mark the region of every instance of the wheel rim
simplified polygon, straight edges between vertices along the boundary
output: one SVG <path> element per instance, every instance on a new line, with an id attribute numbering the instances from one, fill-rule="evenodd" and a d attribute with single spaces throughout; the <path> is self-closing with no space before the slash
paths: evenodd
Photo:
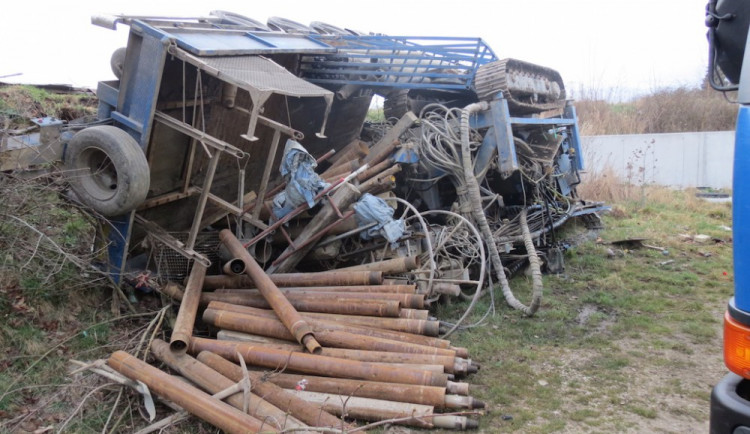
<path id="1" fill-rule="evenodd" d="M 118 174 L 115 165 L 106 153 L 102 149 L 95 147 L 89 147 L 81 153 L 81 168 L 85 171 L 80 181 L 84 188 L 94 197 L 98 200 L 107 200 L 111 198 L 116 194 L 118 185 Z"/>

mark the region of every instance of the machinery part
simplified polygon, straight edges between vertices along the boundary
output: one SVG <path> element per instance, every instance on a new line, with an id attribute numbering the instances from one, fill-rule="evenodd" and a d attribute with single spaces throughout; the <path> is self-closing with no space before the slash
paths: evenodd
<path id="1" fill-rule="evenodd" d="M 114 51 L 111 57 L 110 62 L 111 69 L 113 73 L 118 80 L 122 78 L 124 67 L 127 47 L 120 47 Z"/>
<path id="2" fill-rule="evenodd" d="M 148 193 L 150 182 L 150 173 L 148 163 L 142 150 L 138 144 L 128 133 L 114 126 L 97 126 L 83 129 L 75 135 L 68 144 L 65 159 L 65 168 L 69 183 L 81 202 L 105 216 L 114 216 L 121 215 L 134 209 L 144 201 Z"/>
<path id="3" fill-rule="evenodd" d="M 743 62 L 750 19 L 750 6 L 747 2 L 735 0 L 710 0 L 707 6 L 706 17 L 706 24 L 709 28 L 708 34 L 709 44 L 709 83 L 717 91 L 737 90 Z M 717 74 L 717 67 L 732 85 L 716 82 Z"/>
<path id="4" fill-rule="evenodd" d="M 515 59 L 509 58 L 485 64 L 479 67 L 475 79 L 476 93 L 480 100 L 489 101 L 494 99 L 500 91 L 507 100 L 510 111 L 516 115 L 534 113 L 563 108 L 565 104 L 565 93 L 564 84 L 559 73 L 555 70 Z"/>
<path id="5" fill-rule="evenodd" d="M 472 113 L 489 108 L 487 102 L 481 102 L 464 107 L 461 117 L 461 156 L 466 184 L 471 207 L 471 213 L 477 224 L 489 248 L 491 262 L 501 286 L 504 297 L 510 306 L 521 311 L 528 316 L 532 316 L 540 306 L 541 298 L 535 289 L 531 305 L 526 306 L 515 298 L 511 290 L 500 258 L 498 249 L 496 245 L 485 214 L 478 182 L 474 174 L 469 143 L 469 118 Z M 455 325 L 446 335 L 457 329 Z M 479 297 L 475 296 L 473 304 Z M 528 226 L 525 231 L 528 235 Z"/>
<path id="6" fill-rule="evenodd" d="M 267 25 L 271 30 L 276 31 L 288 33 L 303 34 L 311 34 L 316 32 L 313 29 L 303 24 L 286 18 L 280 17 L 270 17 L 267 21 Z"/>

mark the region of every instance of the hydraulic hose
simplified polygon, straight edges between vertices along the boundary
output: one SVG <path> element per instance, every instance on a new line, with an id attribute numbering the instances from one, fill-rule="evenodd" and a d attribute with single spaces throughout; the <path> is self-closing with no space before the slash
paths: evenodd
<path id="1" fill-rule="evenodd" d="M 542 285 L 540 266 L 526 220 L 525 209 L 522 213 L 521 222 L 525 245 L 527 250 L 532 271 L 533 292 L 531 305 L 526 306 L 515 297 L 508 283 L 498 249 L 485 215 L 482 205 L 481 193 L 477 179 L 474 173 L 471 156 L 469 118 L 474 113 L 481 110 L 486 110 L 490 107 L 486 101 L 467 105 L 462 112 L 460 126 L 462 163 L 468 198 L 471 206 L 471 213 L 488 245 L 490 259 L 503 293 L 506 302 L 512 307 L 523 312 L 526 316 L 532 316 L 538 309 L 541 303 Z"/>

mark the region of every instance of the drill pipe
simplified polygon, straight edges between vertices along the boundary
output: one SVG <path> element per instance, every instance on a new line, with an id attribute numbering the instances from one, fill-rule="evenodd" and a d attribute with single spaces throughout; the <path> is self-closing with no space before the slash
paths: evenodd
<path id="1" fill-rule="evenodd" d="M 388 401 L 407 402 L 434 406 L 438 408 L 463 409 L 474 409 L 486 407 L 483 402 L 467 396 L 447 394 L 445 388 L 437 387 L 376 382 L 294 374 L 280 373 L 273 373 L 265 376 L 267 380 L 285 389 L 294 389 L 299 384 L 305 384 L 304 390 L 315 392 L 330 393 L 367 398 L 381 399 L 388 396 Z"/>
<path id="2" fill-rule="evenodd" d="M 230 230 L 225 229 L 220 232 L 220 240 L 228 249 L 234 257 L 242 259 L 246 265 L 246 273 L 255 283 L 266 301 L 277 314 L 285 326 L 294 336 L 297 341 L 301 343 L 312 353 L 320 352 L 321 347 L 314 337 L 312 330 L 292 305 L 284 296 Z"/>
<path id="3" fill-rule="evenodd" d="M 417 269 L 420 265 L 420 259 L 416 256 L 409 257 L 401 257 L 360 265 L 342 268 L 336 270 L 349 271 L 380 271 L 386 274 L 396 274 L 405 273 Z"/>
<path id="4" fill-rule="evenodd" d="M 341 427 L 343 421 L 327 412 L 321 411 L 319 407 L 311 404 L 286 391 L 279 386 L 268 381 L 264 378 L 264 374 L 253 371 L 247 371 L 251 383 L 252 391 L 277 407 L 310 426 L 321 427 Z M 243 371 L 241 367 L 211 352 L 203 351 L 197 355 L 197 360 L 223 376 L 234 382 L 239 382 L 244 378 Z"/>
<path id="5" fill-rule="evenodd" d="M 170 349 L 167 343 L 156 338 L 152 344 L 153 354 L 161 361 L 194 383 L 202 389 L 212 394 L 217 393 L 234 385 L 235 382 L 188 355 L 175 355 Z M 258 395 L 250 393 L 248 409 L 249 414 L 281 430 L 303 428 L 308 427 L 304 423 L 288 416 L 285 411 L 277 407 Z M 232 406 L 241 410 L 243 406 L 243 397 L 241 393 L 235 393 L 224 400 Z"/>
<path id="6" fill-rule="evenodd" d="M 399 312 L 398 317 L 406 319 L 414 319 L 427 320 L 430 318 L 428 310 L 416 309 L 406 308 L 402 308 Z"/>
<path id="7" fill-rule="evenodd" d="M 333 330 L 312 325 L 319 341 L 329 347 L 394 352 L 402 353 L 442 355 L 455 357 L 456 351 L 449 349 L 437 348 L 395 340 L 357 334 L 339 330 Z M 204 321 L 217 327 L 222 328 L 281 339 L 293 340 L 293 337 L 278 319 L 268 318 L 261 318 L 251 315 L 209 308 L 204 311 L 203 317 Z"/>
<path id="8" fill-rule="evenodd" d="M 173 329 L 170 342 L 170 346 L 173 352 L 185 353 L 189 341 L 191 337 L 202 291 L 203 282 L 206 272 L 206 267 L 199 262 L 195 261 L 191 270 L 180 305 L 178 313 Z"/>
<path id="9" fill-rule="evenodd" d="M 290 300 L 291 305 L 303 312 L 310 310 L 317 312 L 339 314 L 346 314 L 368 316 L 396 317 L 400 315 L 399 302 L 391 300 L 368 300 L 342 298 L 335 300 Z M 200 305 L 206 305 L 215 301 L 264 309 L 269 309 L 269 304 L 261 297 L 230 293 L 214 293 L 210 292 L 201 294 Z M 179 301 L 184 294 L 176 284 L 169 282 L 162 288 L 162 292 Z"/>
<path id="10" fill-rule="evenodd" d="M 359 185 L 359 189 L 363 194 L 368 192 L 374 195 L 380 194 L 382 192 L 391 189 L 395 186 L 395 174 L 401 171 L 402 169 L 400 164 L 394 164 L 394 165 L 367 180 Z"/>
<path id="11" fill-rule="evenodd" d="M 399 368 L 367 362 L 361 362 L 303 353 L 291 352 L 266 348 L 251 344 L 214 340 L 196 337 L 190 341 L 189 351 L 194 354 L 204 350 L 213 352 L 229 360 L 236 361 L 238 351 L 246 362 L 254 365 L 277 370 L 288 369 L 304 373 L 344 378 L 380 381 L 394 383 L 416 384 L 446 387 L 448 383 L 448 375 L 420 370 Z"/>
<path id="12" fill-rule="evenodd" d="M 300 384 L 305 384 L 305 390 L 316 392 L 333 393 L 369 398 L 378 398 L 387 397 L 391 400 L 401 402 L 408 402 L 439 407 L 445 407 L 446 389 L 441 387 L 385 383 L 379 382 L 294 374 L 273 372 L 265 376 L 266 380 L 286 389 L 293 389 Z M 229 377 L 224 371 L 216 369 L 220 372 Z"/>
<path id="13" fill-rule="evenodd" d="M 389 330 L 378 329 L 374 326 L 358 325 L 354 325 L 343 322 L 329 321 L 325 319 L 309 316 L 304 313 L 302 315 L 315 330 L 324 329 L 345 331 L 357 334 L 401 341 L 403 342 L 439 348 L 450 349 L 450 341 L 408 333 Z M 278 320 L 278 319 L 272 311 L 245 306 L 236 305 L 219 302 L 211 302 L 208 306 L 209 309 L 219 310 Z"/>
<path id="14" fill-rule="evenodd" d="M 439 321 L 398 318 L 372 317 L 305 312 L 302 317 L 313 319 L 318 319 L 328 321 L 332 321 L 349 324 L 402 332 L 406 333 L 430 336 L 434 337 L 439 335 Z M 439 339 L 435 341 L 444 341 L 445 346 L 441 343 L 432 345 L 446 348 L 450 346 L 449 341 Z"/>
<path id="15" fill-rule="evenodd" d="M 421 363 L 412 361 L 406 362 L 395 362 L 389 360 L 398 360 L 398 357 L 380 356 L 381 355 L 412 356 L 418 357 L 423 355 L 418 354 L 394 353 L 387 353 L 349 349 L 323 348 L 320 355 L 345 359 L 371 362 L 380 365 L 384 365 L 429 371 L 439 373 L 445 373 L 444 365 L 431 363 Z M 229 337 L 225 334 L 221 337 L 217 337 L 217 340 L 248 343 L 262 347 L 294 352 L 303 352 L 304 348 L 300 344 L 294 343 L 281 344 L 264 342 L 257 340 L 263 336 L 239 332 L 229 331 L 233 334 Z M 456 359 L 458 363 L 465 363 L 460 359 Z"/>
<path id="16" fill-rule="evenodd" d="M 406 308 L 421 309 L 425 307 L 425 294 L 407 294 L 372 292 L 319 291 L 291 291 L 286 289 L 280 290 L 290 302 L 300 301 L 327 300 L 336 300 L 341 298 L 371 300 L 393 300 L 399 302 L 401 306 Z M 214 292 L 216 294 L 230 294 L 246 296 L 249 298 L 262 298 L 261 294 L 256 289 L 221 289 Z"/>
<path id="17" fill-rule="evenodd" d="M 463 416 L 439 415 L 434 413 L 434 407 L 424 405 L 390 401 L 379 399 L 352 397 L 344 395 L 315 392 L 301 391 L 292 392 L 308 401 L 321 405 L 324 410 L 340 415 L 344 414 L 352 418 L 371 421 L 376 421 L 394 419 L 412 416 L 413 418 L 403 421 L 394 422 L 395 424 L 413 426 L 424 428 L 465 429 L 479 428 L 477 421 Z"/>
<path id="18" fill-rule="evenodd" d="M 146 384 L 152 392 L 173 402 L 192 414 L 229 433 L 246 434 L 252 432 L 278 432 L 276 429 L 251 416 L 244 413 L 192 386 L 169 375 L 122 351 L 117 351 L 109 357 L 108 365 L 123 375 L 133 380 L 140 381 Z"/>
<path id="19" fill-rule="evenodd" d="M 339 286 L 308 286 L 278 287 L 282 292 L 289 293 L 328 293 L 332 292 L 339 293 L 365 293 L 380 294 L 378 293 L 393 294 L 412 295 L 416 294 L 416 289 L 415 285 L 400 285 L 361 285 Z M 257 291 L 256 288 L 228 288 L 216 288 L 213 292 L 220 293 L 229 293 L 247 291 Z"/>
<path id="20" fill-rule="evenodd" d="M 383 280 L 383 276 L 382 272 L 372 271 L 363 271 L 354 272 L 340 271 L 324 271 L 326 272 L 272 274 L 267 276 L 279 287 L 302 286 L 342 286 L 365 285 L 380 285 Z M 252 279 L 247 276 L 212 275 L 205 277 L 203 289 L 234 288 L 255 288 L 256 286 Z"/>

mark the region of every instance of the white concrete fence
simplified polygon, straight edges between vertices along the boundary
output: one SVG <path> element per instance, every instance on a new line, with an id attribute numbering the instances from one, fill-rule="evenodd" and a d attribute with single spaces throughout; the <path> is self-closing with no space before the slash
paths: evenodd
<path id="1" fill-rule="evenodd" d="M 581 138 L 586 171 L 590 173 L 602 172 L 606 169 L 611 169 L 624 180 L 636 184 L 653 184 L 677 187 L 693 187 L 732 188 L 732 166 L 734 146 L 734 131 L 723 131 L 721 132 L 705 132 L 632 135 L 588 136 Z"/>

